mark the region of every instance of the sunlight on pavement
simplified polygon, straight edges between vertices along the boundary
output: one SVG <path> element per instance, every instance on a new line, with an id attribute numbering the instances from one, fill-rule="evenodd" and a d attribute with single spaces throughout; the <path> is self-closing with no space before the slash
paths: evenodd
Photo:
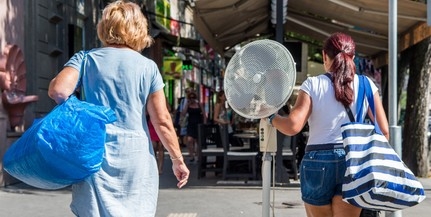
<path id="1" fill-rule="evenodd" d="M 197 217 L 197 213 L 172 213 L 167 216 L 168 217 Z"/>

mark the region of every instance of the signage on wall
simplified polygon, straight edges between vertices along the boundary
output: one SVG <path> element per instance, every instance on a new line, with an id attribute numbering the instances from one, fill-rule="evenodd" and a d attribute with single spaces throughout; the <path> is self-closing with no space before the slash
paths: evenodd
<path id="1" fill-rule="evenodd" d="M 193 65 L 191 60 L 186 60 L 182 61 L 182 69 L 185 70 L 191 70 L 193 69 Z"/>
<path id="2" fill-rule="evenodd" d="M 171 27 L 170 14 L 170 5 L 169 1 L 165 0 L 156 0 L 155 9 L 156 16 L 155 18 L 156 22 L 159 26 L 164 28 L 165 30 L 170 32 Z"/>
<path id="3" fill-rule="evenodd" d="M 163 60 L 163 72 L 162 74 L 164 79 L 167 80 L 181 79 L 182 75 L 182 65 L 183 61 L 180 58 L 176 57 L 164 57 Z"/>

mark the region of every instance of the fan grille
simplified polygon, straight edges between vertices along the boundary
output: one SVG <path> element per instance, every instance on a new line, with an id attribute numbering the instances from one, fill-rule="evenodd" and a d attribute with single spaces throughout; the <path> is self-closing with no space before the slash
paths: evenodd
<path id="1" fill-rule="evenodd" d="M 285 46 L 275 41 L 266 39 L 251 42 L 238 51 L 229 62 L 225 72 L 224 85 L 226 97 L 229 104 L 235 112 L 244 117 L 254 119 L 258 119 L 266 117 L 277 112 L 281 107 L 285 105 L 293 91 L 296 79 L 295 63 L 290 53 Z"/>

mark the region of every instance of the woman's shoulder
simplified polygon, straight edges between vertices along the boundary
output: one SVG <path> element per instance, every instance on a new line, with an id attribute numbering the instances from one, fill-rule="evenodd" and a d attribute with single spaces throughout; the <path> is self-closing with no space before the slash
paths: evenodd
<path id="1" fill-rule="evenodd" d="M 103 47 L 99 48 L 90 49 L 88 55 L 96 62 L 104 63 L 102 65 L 117 64 L 117 65 L 121 62 L 123 67 L 126 66 L 132 68 L 139 68 L 147 71 L 151 71 L 158 72 L 158 67 L 156 63 L 152 60 L 146 57 L 140 53 L 131 49 L 127 48 Z"/>
<path id="2" fill-rule="evenodd" d="M 153 61 L 140 53 L 134 50 L 127 48 L 106 47 L 101 47 L 99 48 L 94 48 L 88 51 L 91 52 L 89 53 L 100 55 L 104 54 L 104 55 L 108 54 L 111 56 L 118 56 L 126 58 L 131 58 L 129 57 L 138 58 L 147 61 Z"/>
<path id="3" fill-rule="evenodd" d="M 330 77 L 329 73 L 324 73 L 314 76 L 307 77 L 307 78 L 304 82 L 306 81 L 311 82 L 327 81 L 330 81 Z"/>
<path id="4" fill-rule="evenodd" d="M 312 87 L 317 87 L 323 85 L 321 84 L 327 85 L 331 83 L 331 81 L 329 77 L 325 74 L 322 73 L 322 74 L 315 76 L 308 77 L 302 84 L 300 89 L 303 90 L 310 90 L 314 88 Z"/>

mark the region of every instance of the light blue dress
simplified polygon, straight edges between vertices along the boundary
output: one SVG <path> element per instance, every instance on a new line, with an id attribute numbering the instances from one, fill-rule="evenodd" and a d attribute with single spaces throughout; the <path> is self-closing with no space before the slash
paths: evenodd
<path id="1" fill-rule="evenodd" d="M 107 125 L 106 150 L 101 170 L 84 181 L 72 186 L 72 201 L 70 206 L 73 213 L 80 217 L 154 217 L 156 209 L 159 184 L 159 178 L 157 166 L 149 136 L 145 115 L 146 103 L 149 94 L 163 88 L 164 84 L 156 64 L 151 60 L 130 49 L 106 47 L 91 50 L 88 54 L 85 64 L 85 69 L 81 79 L 85 94 L 85 100 L 92 103 L 109 107 L 115 112 L 118 120 L 112 124 Z M 81 51 L 73 56 L 65 65 L 80 69 L 84 52 Z"/>

